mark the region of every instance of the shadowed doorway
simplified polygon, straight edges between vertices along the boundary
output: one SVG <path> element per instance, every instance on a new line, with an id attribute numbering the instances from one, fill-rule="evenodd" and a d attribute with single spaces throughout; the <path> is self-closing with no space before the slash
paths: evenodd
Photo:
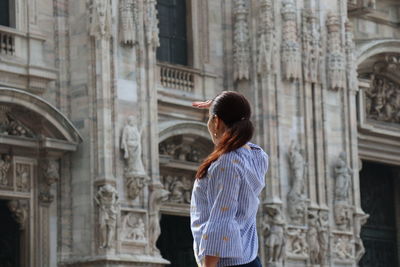
<path id="1" fill-rule="evenodd" d="M 17 267 L 21 266 L 20 261 L 20 231 L 18 223 L 14 219 L 7 205 L 9 200 L 0 199 L 0 254 L 0 267 Z"/>
<path id="2" fill-rule="evenodd" d="M 157 246 L 160 250 L 163 258 L 168 259 L 171 263 L 170 267 L 197 267 L 194 256 L 193 251 L 193 239 L 192 234 L 190 228 L 190 217 L 167 215 L 163 214 L 161 220 L 161 234 L 157 242 Z"/>
<path id="3" fill-rule="evenodd" d="M 391 166 L 372 162 L 363 161 L 363 167 L 360 173 L 361 206 L 365 213 L 369 214 L 370 216 L 366 224 L 362 227 L 361 235 L 365 248 L 365 254 L 360 262 L 360 267 L 394 267 L 398 266 L 398 255 L 397 251 L 398 247 L 396 238 L 397 234 L 397 226 L 400 222 L 396 222 L 396 194 L 400 194 L 396 190 L 396 184 L 395 179 L 396 173 L 396 168 Z"/>

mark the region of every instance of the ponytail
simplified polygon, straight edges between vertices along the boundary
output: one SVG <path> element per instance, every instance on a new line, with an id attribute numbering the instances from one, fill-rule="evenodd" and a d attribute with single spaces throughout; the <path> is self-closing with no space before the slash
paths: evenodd
<path id="1" fill-rule="evenodd" d="M 254 128 L 252 122 L 247 118 L 242 117 L 242 119 L 233 123 L 224 133 L 219 142 L 215 147 L 213 152 L 204 160 L 198 169 L 196 176 L 197 179 L 201 179 L 205 177 L 211 164 L 217 160 L 218 160 L 221 155 L 228 153 L 237 149 L 245 145 L 252 137 L 254 132 Z"/>

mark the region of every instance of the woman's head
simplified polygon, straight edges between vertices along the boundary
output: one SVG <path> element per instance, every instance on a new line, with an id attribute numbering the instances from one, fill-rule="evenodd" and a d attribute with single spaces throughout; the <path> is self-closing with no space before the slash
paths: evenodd
<path id="1" fill-rule="evenodd" d="M 239 148 L 246 144 L 252 137 L 254 130 L 253 126 L 250 120 L 251 112 L 251 108 L 249 103 L 243 95 L 237 92 L 229 91 L 225 91 L 215 97 L 210 108 L 209 119 L 207 125 L 211 136 L 215 145 L 214 151 L 206 158 L 197 171 L 196 178 L 202 178 L 205 176 L 210 165 L 215 161 L 223 154 Z"/>

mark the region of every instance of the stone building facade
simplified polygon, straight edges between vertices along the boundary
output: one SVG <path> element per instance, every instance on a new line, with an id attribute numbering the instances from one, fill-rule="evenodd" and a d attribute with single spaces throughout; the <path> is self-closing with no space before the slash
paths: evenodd
<path id="1" fill-rule="evenodd" d="M 400 247 L 400 4 L 390 0 L 221 0 L 217 1 L 205 0 L 5 0 L 0 8 L 0 215 L 0 262 L 23 267 L 70 266 L 166 266 L 195 267 L 191 249 L 189 223 L 190 195 L 194 174 L 199 163 L 214 148 L 206 127 L 207 111 L 191 108 L 191 101 L 209 99 L 224 90 L 236 90 L 246 95 L 252 104 L 256 132 L 252 141 L 263 147 L 270 156 L 270 168 L 266 178 L 267 188 L 262 192 L 258 222 L 261 260 L 267 266 L 399 266 Z"/>

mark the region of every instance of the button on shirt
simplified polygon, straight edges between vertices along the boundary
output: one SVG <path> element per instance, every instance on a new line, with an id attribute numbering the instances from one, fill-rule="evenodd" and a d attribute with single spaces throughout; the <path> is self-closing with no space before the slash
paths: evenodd
<path id="1" fill-rule="evenodd" d="M 221 257 L 218 263 L 219 267 L 245 264 L 254 260 L 258 252 L 258 239 L 256 229 L 256 215 L 259 203 L 258 197 L 265 185 L 265 177 L 268 167 L 268 156 L 259 146 L 249 143 L 251 150 L 243 147 L 222 155 L 218 160 L 211 164 L 205 177 L 201 179 L 196 179 L 193 189 L 191 201 L 191 228 L 194 239 L 194 251 L 197 263 L 200 264 L 206 255 Z"/>

